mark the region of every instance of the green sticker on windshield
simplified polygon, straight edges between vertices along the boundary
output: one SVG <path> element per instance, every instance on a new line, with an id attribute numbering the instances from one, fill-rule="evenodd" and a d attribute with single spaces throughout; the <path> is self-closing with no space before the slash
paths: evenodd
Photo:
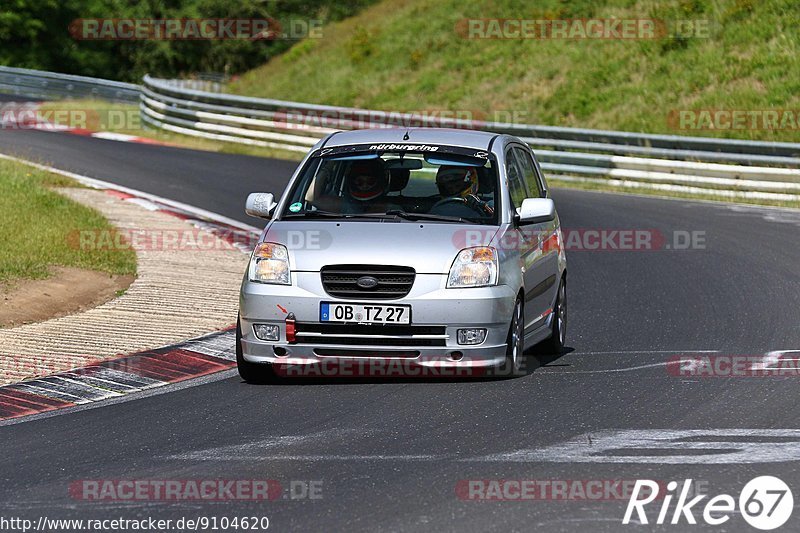
<path id="1" fill-rule="evenodd" d="M 294 213 L 299 212 L 302 208 L 302 204 L 301 202 L 297 202 L 295 203 L 294 203 L 289 206 L 289 210 Z"/>

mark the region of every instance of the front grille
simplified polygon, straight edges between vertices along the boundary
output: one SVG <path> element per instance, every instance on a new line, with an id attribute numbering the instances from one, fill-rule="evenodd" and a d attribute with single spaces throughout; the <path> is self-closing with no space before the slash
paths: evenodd
<path id="1" fill-rule="evenodd" d="M 335 297 L 358 300 L 363 299 L 397 299 L 406 296 L 411 290 L 415 276 L 415 270 L 409 267 L 370 265 L 334 265 L 321 268 L 321 281 L 326 292 L 330 295 Z M 370 288 L 362 288 L 356 282 L 365 275 L 377 279 L 377 285 Z"/>
<path id="2" fill-rule="evenodd" d="M 316 344 L 358 346 L 392 346 L 405 347 L 409 346 L 424 347 L 446 346 L 447 336 L 445 326 L 412 325 L 380 325 L 321 323 L 303 323 L 299 322 L 295 324 L 297 344 Z"/>

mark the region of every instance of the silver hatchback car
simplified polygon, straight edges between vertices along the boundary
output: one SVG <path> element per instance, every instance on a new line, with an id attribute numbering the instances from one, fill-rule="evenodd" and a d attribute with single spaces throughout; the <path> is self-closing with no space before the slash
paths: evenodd
<path id="1" fill-rule="evenodd" d="M 559 220 L 538 162 L 530 148 L 516 137 L 484 132 L 429 128 L 343 131 L 329 135 L 310 149 L 277 204 L 270 193 L 253 193 L 247 198 L 246 213 L 269 220 L 255 248 L 242 283 L 236 343 L 238 370 L 245 381 L 260 381 L 283 365 L 299 368 L 367 360 L 369 365 L 402 361 L 407 367 L 435 369 L 479 369 L 499 375 L 520 374 L 524 350 L 540 342 L 551 352 L 560 352 L 564 346 L 567 322 L 566 261 Z"/>

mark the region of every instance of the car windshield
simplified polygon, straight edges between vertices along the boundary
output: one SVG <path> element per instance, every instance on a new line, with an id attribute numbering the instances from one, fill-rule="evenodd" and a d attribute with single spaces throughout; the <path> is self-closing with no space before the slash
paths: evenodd
<path id="1" fill-rule="evenodd" d="M 498 184 L 496 166 L 484 151 L 479 157 L 449 153 L 415 153 L 408 151 L 383 151 L 370 153 L 320 156 L 314 156 L 309 160 L 295 184 L 280 218 L 295 218 L 334 217 L 358 219 L 374 219 L 421 220 L 448 223 L 460 222 L 480 224 L 497 224 Z"/>

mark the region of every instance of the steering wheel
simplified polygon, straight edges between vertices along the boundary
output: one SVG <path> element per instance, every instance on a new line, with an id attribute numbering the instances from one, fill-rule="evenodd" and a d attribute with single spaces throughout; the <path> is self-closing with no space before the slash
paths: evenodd
<path id="1" fill-rule="evenodd" d="M 469 208 L 477 213 L 482 214 L 481 212 L 472 205 L 465 201 L 465 199 L 460 197 L 449 197 L 438 201 L 430 208 L 430 212 L 431 211 L 438 207 L 449 204 L 456 203 Z"/>

